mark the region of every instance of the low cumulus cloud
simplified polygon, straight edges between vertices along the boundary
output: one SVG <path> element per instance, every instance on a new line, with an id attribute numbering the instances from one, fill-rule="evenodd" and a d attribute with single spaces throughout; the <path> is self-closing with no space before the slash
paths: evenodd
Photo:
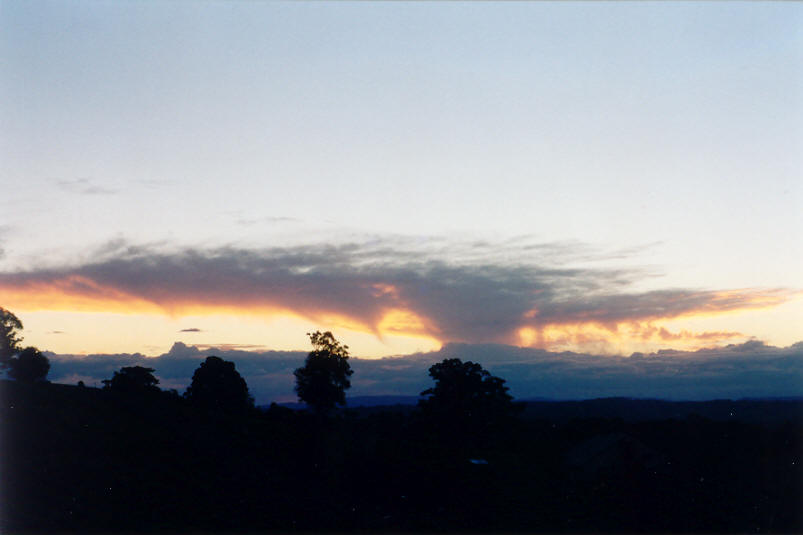
<path id="1" fill-rule="evenodd" d="M 432 384 L 427 372 L 431 365 L 446 358 L 458 358 L 479 363 L 493 374 L 506 379 L 513 395 L 518 399 L 541 397 L 556 399 L 583 399 L 618 396 L 683 400 L 733 399 L 751 397 L 803 396 L 803 341 L 784 349 L 753 341 L 743 344 L 689 352 L 669 350 L 648 354 L 637 353 L 625 358 L 567 352 L 557 353 L 536 349 L 494 344 L 448 344 L 438 351 L 377 359 L 351 358 L 353 370 L 351 396 L 378 395 L 417 395 Z M 169 352 L 158 357 L 146 357 L 139 354 L 74 356 L 49 354 L 51 369 L 49 377 L 52 381 L 75 384 L 78 377 L 88 385 L 99 386 L 123 366 L 139 365 L 154 368 L 162 388 L 174 388 L 182 392 L 189 384 L 194 371 L 206 356 L 213 354 L 235 362 L 237 369 L 245 378 L 258 404 L 267 404 L 273 401 L 295 401 L 293 371 L 304 363 L 306 352 L 265 351 L 261 352 L 230 348 L 200 348 L 177 342 Z"/>
<path id="2" fill-rule="evenodd" d="M 338 316 L 375 333 L 390 332 L 427 335 L 442 341 L 519 343 L 524 328 L 530 338 L 525 345 L 553 348 L 595 340 L 583 326 L 593 326 L 613 334 L 625 328 L 632 336 L 666 341 L 680 334 L 654 328 L 650 322 L 692 314 L 707 314 L 774 306 L 786 301 L 793 292 L 783 289 L 702 290 L 678 288 L 643 292 L 628 291 L 632 284 L 654 274 L 635 269 L 575 267 L 579 258 L 587 267 L 611 255 L 576 243 L 526 243 L 519 239 L 497 244 L 479 240 L 453 244 L 439 239 L 379 238 L 358 243 L 252 249 L 233 248 L 167 250 L 157 245 L 135 246 L 118 239 L 104 246 L 92 260 L 70 266 L 0 273 L 0 289 L 13 301 L 23 304 L 39 298 L 43 306 L 90 306 L 146 307 L 179 316 L 183 310 L 200 308 L 273 312 L 290 311 L 317 320 Z M 708 341 L 735 338 L 741 333 L 722 332 L 686 334 Z M 633 253 L 621 250 L 615 256 Z"/>

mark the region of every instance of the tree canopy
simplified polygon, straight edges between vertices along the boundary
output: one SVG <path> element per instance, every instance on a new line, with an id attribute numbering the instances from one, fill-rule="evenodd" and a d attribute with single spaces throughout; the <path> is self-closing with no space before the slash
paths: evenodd
<path id="1" fill-rule="evenodd" d="M 209 410 L 219 409 L 225 412 L 241 412 L 254 407 L 254 401 L 249 392 L 247 383 L 237 371 L 233 362 L 226 361 L 216 356 L 209 356 L 194 372 L 191 383 L 184 394 L 185 398 L 202 408 Z"/>
<path id="2" fill-rule="evenodd" d="M 0 308 L 0 368 L 8 367 L 9 359 L 19 351 L 19 343 L 23 340 L 19 333 L 23 328 L 22 322 L 11 312 L 1 307 Z"/>
<path id="3" fill-rule="evenodd" d="M 158 385 L 159 381 L 153 374 L 154 369 L 140 366 L 135 366 L 131 367 L 122 367 L 119 372 L 114 372 L 113 379 L 103 380 L 104 389 L 126 393 L 131 393 L 152 392 L 159 391 Z"/>
<path id="4" fill-rule="evenodd" d="M 513 409 L 512 398 L 509 394 L 504 379 L 493 376 L 479 364 L 469 361 L 464 363 L 460 359 L 451 358 L 429 367 L 429 374 L 435 381 L 435 386 L 422 392 L 421 396 L 428 396 L 420 402 L 420 406 L 429 414 L 441 416 L 464 425 L 469 423 L 480 424 L 491 423 L 512 413 Z"/>
<path id="5" fill-rule="evenodd" d="M 8 360 L 9 376 L 21 382 L 26 382 L 30 383 L 38 381 L 45 380 L 50 368 L 49 360 L 35 347 L 27 347 L 21 351 L 18 355 Z"/>
<path id="6" fill-rule="evenodd" d="M 348 361 L 349 356 L 348 346 L 340 344 L 329 331 L 325 332 L 317 331 L 313 333 L 308 333 L 313 349 L 307 357 L 304 366 L 295 370 L 294 374 L 296 378 L 296 391 L 300 400 L 319 413 L 324 413 L 338 405 L 345 405 L 345 390 L 351 387 L 349 378 L 353 373 Z"/>

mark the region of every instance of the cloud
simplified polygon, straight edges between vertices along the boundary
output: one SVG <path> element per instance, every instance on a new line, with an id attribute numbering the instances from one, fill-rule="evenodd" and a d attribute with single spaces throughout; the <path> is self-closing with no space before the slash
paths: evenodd
<path id="1" fill-rule="evenodd" d="M 57 185 L 65 191 L 72 193 L 86 195 L 112 195 L 118 193 L 118 190 L 107 188 L 93 183 L 89 180 L 85 178 L 78 178 L 80 179 L 66 180 L 61 180 L 57 181 Z"/>
<path id="2" fill-rule="evenodd" d="M 689 315 L 710 314 L 776 306 L 786 301 L 794 292 L 784 289 L 697 290 L 679 288 L 641 292 L 628 291 L 631 284 L 653 275 L 636 269 L 571 267 L 578 255 L 589 262 L 606 256 L 577 244 L 545 244 L 469 242 L 453 244 L 438 239 L 378 238 L 356 243 L 253 249 L 232 248 L 168 250 L 158 244 L 135 246 L 119 239 L 108 243 L 90 261 L 71 266 L 0 273 L 0 288 L 6 296 L 5 306 L 52 309 L 138 310 L 177 315 L 191 311 L 220 309 L 271 313 L 290 312 L 321 321 L 337 317 L 352 327 L 374 332 L 426 335 L 442 341 L 512 343 L 557 348 L 571 344 L 596 343 L 624 333 L 635 338 L 661 341 L 681 339 L 726 340 L 743 335 L 739 333 L 673 333 L 655 326 L 652 322 Z"/>
<path id="3" fill-rule="evenodd" d="M 378 359 L 351 358 L 353 372 L 350 396 L 371 395 L 416 395 L 432 385 L 427 370 L 433 364 L 447 358 L 459 358 L 479 363 L 493 374 L 506 379 L 513 395 L 519 399 L 542 397 L 557 399 L 582 399 L 617 396 L 658 398 L 680 400 L 734 399 L 746 397 L 803 396 L 803 342 L 781 349 L 753 340 L 744 344 L 693 351 L 667 350 L 624 357 L 605 356 L 567 352 L 558 353 L 535 349 L 496 344 L 448 344 L 439 351 Z M 307 353 L 274 351 L 255 352 L 226 348 L 200 348 L 177 342 L 169 352 L 158 357 L 145 357 L 140 354 L 75 356 L 47 354 L 51 362 L 50 380 L 74 384 L 78 376 L 88 385 L 99 385 L 121 367 L 139 365 L 154 368 L 163 388 L 176 388 L 183 391 L 190 382 L 193 372 L 207 355 L 213 354 L 234 362 L 259 404 L 295 400 L 293 371 L 303 363 Z"/>
<path id="4" fill-rule="evenodd" d="M 194 328 L 189 328 L 181 329 L 179 332 L 191 333 L 204 332 L 204 331 L 198 328 L 196 328 L 192 327 Z"/>

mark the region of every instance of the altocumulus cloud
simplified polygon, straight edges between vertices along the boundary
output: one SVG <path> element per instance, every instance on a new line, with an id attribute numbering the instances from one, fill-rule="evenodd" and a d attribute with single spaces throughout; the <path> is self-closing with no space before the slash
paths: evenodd
<path id="1" fill-rule="evenodd" d="M 498 344 L 447 344 L 440 351 L 377 359 L 351 358 L 353 370 L 351 396 L 370 395 L 416 395 L 432 384 L 427 372 L 429 366 L 446 358 L 459 358 L 480 363 L 492 373 L 507 380 L 513 395 L 519 399 L 542 397 L 557 399 L 582 399 L 615 396 L 692 400 L 803 395 L 803 341 L 786 348 L 772 347 L 759 342 L 748 342 L 744 344 L 687 352 L 670 350 L 624 357 L 603 356 L 568 352 L 558 353 Z M 202 349 L 177 342 L 169 352 L 158 357 L 148 357 L 138 354 L 78 356 L 47 354 L 51 362 L 50 380 L 72 384 L 82 379 L 88 385 L 99 385 L 121 367 L 139 365 L 154 368 L 162 388 L 183 391 L 189 383 L 193 372 L 207 355 L 217 355 L 234 362 L 259 404 L 295 400 L 293 370 L 303 364 L 306 353 L 273 351 L 255 352 L 221 348 Z"/>
<path id="2" fill-rule="evenodd" d="M 318 320 L 335 314 L 376 333 L 426 334 L 445 342 L 488 343 L 521 343 L 522 330 L 527 330 L 530 339 L 523 344 L 546 348 L 565 347 L 551 342 L 594 342 L 593 335 L 576 326 L 594 326 L 598 331 L 614 333 L 626 325 L 633 337 L 672 340 L 683 334 L 658 329 L 650 322 L 691 314 L 706 314 L 779 305 L 793 292 L 783 289 L 705 290 L 673 289 L 642 292 L 627 291 L 631 284 L 649 275 L 638 270 L 570 267 L 581 261 L 593 266 L 594 260 L 632 254 L 628 251 L 605 255 L 576 243 L 517 243 L 493 244 L 481 241 L 458 243 L 430 240 L 378 238 L 357 243 L 253 249 L 232 248 L 166 250 L 157 246 L 132 246 L 120 239 L 99 249 L 93 260 L 66 266 L 0 273 L 0 286 L 7 306 L 24 309 L 30 306 L 108 310 L 110 306 L 132 310 L 143 307 L 172 314 L 201 307 L 273 312 L 290 311 Z M 708 342 L 733 338 L 740 333 L 684 333 Z M 556 335 L 553 330 L 573 327 Z"/>

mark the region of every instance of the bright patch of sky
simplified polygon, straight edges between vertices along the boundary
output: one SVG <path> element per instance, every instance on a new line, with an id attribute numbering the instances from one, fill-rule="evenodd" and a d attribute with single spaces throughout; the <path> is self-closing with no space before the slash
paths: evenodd
<path id="1" fill-rule="evenodd" d="M 5 2 L 0 5 L 0 183 L 0 270 L 83 259 L 108 239 L 196 246 L 247 246 L 348 241 L 371 235 L 507 238 L 529 234 L 542 241 L 573 241 L 611 250 L 654 244 L 619 263 L 650 267 L 664 276 L 637 282 L 639 288 L 803 287 L 803 7 L 794 3 L 517 3 Z"/>

